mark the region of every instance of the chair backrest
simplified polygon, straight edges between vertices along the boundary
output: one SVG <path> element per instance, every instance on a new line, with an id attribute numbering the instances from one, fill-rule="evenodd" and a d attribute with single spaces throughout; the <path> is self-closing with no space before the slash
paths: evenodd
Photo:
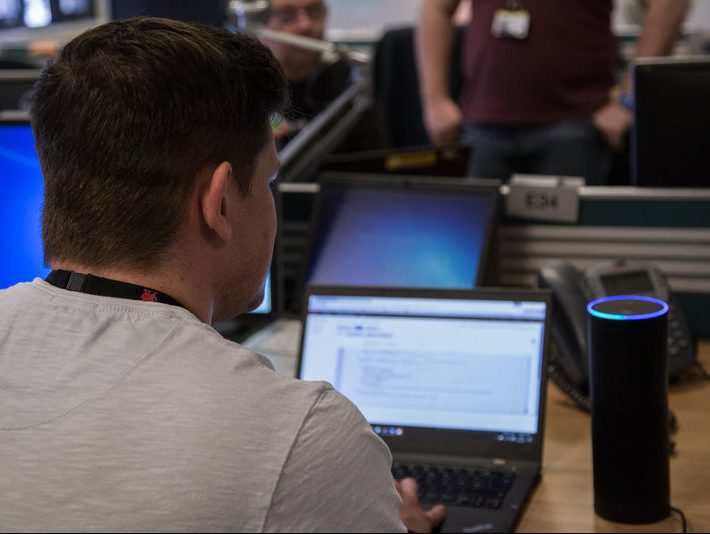
<path id="1" fill-rule="evenodd" d="M 381 129 L 388 147 L 402 147 L 430 145 L 430 140 L 423 124 L 422 109 L 419 93 L 419 79 L 416 63 L 414 43 L 415 27 L 409 26 L 387 29 L 375 46 L 373 66 L 374 98 Z M 449 77 L 451 94 L 454 99 L 458 99 L 463 79 L 461 68 L 461 52 L 465 27 L 456 26 L 453 53 L 450 60 Z"/>

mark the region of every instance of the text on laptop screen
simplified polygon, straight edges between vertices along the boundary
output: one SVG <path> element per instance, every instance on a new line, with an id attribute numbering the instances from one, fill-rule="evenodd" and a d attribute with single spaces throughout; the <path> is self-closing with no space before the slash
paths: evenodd
<path id="1" fill-rule="evenodd" d="M 312 295 L 309 299 L 304 332 L 300 377 L 306 380 L 326 380 L 356 405 L 372 425 L 533 434 L 537 433 L 543 354 L 545 303 L 533 301 L 449 299 Z"/>
<path id="2" fill-rule="evenodd" d="M 401 189 L 350 185 L 334 187 L 329 186 L 321 191 L 320 215 L 316 221 L 313 250 L 306 280 L 308 284 L 395 287 L 419 287 L 465 289 L 475 287 L 479 279 L 492 216 L 493 198 L 490 192 L 472 191 L 440 191 L 428 189 Z"/>
<path id="3" fill-rule="evenodd" d="M 6 288 L 19 282 L 30 281 L 36 277 L 45 277 L 50 270 L 44 265 L 41 236 L 41 209 L 43 198 L 43 179 L 35 149 L 33 135 L 29 124 L 0 123 L 0 183 L 3 191 L 0 197 L 0 256 L 2 260 L 0 271 L 0 289 Z"/>

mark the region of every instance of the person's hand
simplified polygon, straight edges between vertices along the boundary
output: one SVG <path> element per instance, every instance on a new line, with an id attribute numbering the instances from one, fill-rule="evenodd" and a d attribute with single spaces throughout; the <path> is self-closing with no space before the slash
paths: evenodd
<path id="1" fill-rule="evenodd" d="M 463 117 L 460 109 L 456 103 L 450 98 L 431 100 L 425 103 L 425 107 L 424 120 L 426 129 L 433 144 L 438 145 L 442 145 L 458 141 L 460 136 L 461 125 L 463 121 Z"/>
<path id="2" fill-rule="evenodd" d="M 438 524 L 442 522 L 446 515 L 446 508 L 442 505 L 437 505 L 433 507 L 428 511 L 423 510 L 417 498 L 417 482 L 411 478 L 405 478 L 400 481 L 394 480 L 395 486 L 402 500 L 400 511 L 401 520 L 407 529 L 412 532 L 423 533 L 430 533 Z"/>
<path id="3" fill-rule="evenodd" d="M 601 132 L 609 145 L 616 150 L 623 150 L 626 136 L 632 122 L 632 113 L 626 108 L 619 103 L 611 102 L 600 109 L 595 113 L 592 120 L 597 129 Z"/>

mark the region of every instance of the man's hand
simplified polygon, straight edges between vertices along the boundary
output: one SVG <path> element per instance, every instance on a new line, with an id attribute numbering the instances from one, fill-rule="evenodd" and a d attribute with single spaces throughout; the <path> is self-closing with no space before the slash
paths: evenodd
<path id="1" fill-rule="evenodd" d="M 461 111 L 457 104 L 451 98 L 445 98 L 425 103 L 425 109 L 424 116 L 426 129 L 433 144 L 440 145 L 457 142 L 459 140 L 461 127 L 463 119 Z"/>
<path id="2" fill-rule="evenodd" d="M 437 505 L 427 512 L 423 510 L 417 498 L 417 482 L 411 478 L 405 478 L 400 481 L 394 480 L 395 486 L 402 500 L 400 515 L 403 523 L 409 531 L 420 533 L 430 533 L 440 523 L 441 523 L 446 515 L 446 508 L 442 505 Z"/>
<path id="3" fill-rule="evenodd" d="M 593 122 L 596 127 L 602 134 L 610 146 L 615 150 L 619 151 L 623 149 L 626 135 L 631 125 L 633 117 L 631 112 L 626 108 L 618 103 L 612 102 L 599 109 L 593 116 Z"/>

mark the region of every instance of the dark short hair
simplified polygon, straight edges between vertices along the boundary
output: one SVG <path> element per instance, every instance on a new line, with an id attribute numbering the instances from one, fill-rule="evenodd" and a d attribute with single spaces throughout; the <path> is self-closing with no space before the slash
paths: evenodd
<path id="1" fill-rule="evenodd" d="M 281 110 L 287 99 L 287 84 L 280 64 L 259 40 L 215 27 L 157 18 L 137 18 L 110 22 L 90 30 L 72 40 L 46 65 L 34 88 L 31 119 L 45 182 L 42 228 L 45 261 L 67 260 L 93 266 L 126 265 L 145 268 L 157 265 L 185 221 L 189 196 L 199 171 L 228 160 L 233 166 L 241 194 L 248 195 L 256 158 L 267 142 L 271 114 Z"/>

